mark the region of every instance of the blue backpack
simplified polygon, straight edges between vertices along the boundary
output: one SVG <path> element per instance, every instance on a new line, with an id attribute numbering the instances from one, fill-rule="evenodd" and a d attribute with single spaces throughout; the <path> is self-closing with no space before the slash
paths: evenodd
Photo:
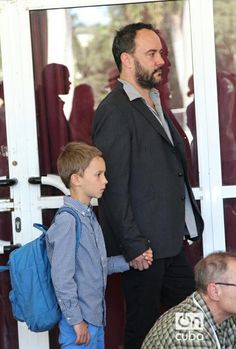
<path id="1" fill-rule="evenodd" d="M 55 294 L 51 278 L 51 268 L 47 254 L 45 237 L 47 229 L 44 225 L 35 223 L 34 226 L 43 232 L 39 237 L 17 249 L 11 252 L 8 261 L 7 266 L 0 266 L 0 271 L 9 270 L 12 289 L 9 296 L 12 306 L 13 317 L 17 320 L 26 323 L 29 329 L 34 332 L 48 331 L 56 325 L 61 318 L 61 312 Z M 56 213 L 56 215 L 65 212 L 72 214 L 76 220 L 77 242 L 76 246 L 78 246 L 80 236 L 81 226 L 79 216 L 74 209 L 63 206 Z"/>

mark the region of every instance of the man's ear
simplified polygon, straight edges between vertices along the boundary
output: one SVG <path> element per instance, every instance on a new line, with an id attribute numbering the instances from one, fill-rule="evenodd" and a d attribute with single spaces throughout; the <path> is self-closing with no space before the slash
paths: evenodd
<path id="1" fill-rule="evenodd" d="M 221 292 L 220 288 L 214 283 L 212 282 L 213 283 L 209 283 L 207 287 L 207 293 L 209 298 L 214 301 L 219 301 Z"/>
<path id="2" fill-rule="evenodd" d="M 129 53 L 125 52 L 122 52 L 120 57 L 121 59 L 122 65 L 129 69 L 132 67 L 133 58 L 132 57 Z"/>

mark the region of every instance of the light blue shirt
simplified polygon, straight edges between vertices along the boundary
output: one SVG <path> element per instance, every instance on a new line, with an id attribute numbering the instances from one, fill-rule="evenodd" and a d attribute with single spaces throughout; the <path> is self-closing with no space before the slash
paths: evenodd
<path id="1" fill-rule="evenodd" d="M 79 215 L 81 223 L 81 234 L 78 246 L 76 248 L 76 222 L 74 216 L 66 212 L 57 215 L 55 221 L 48 230 L 46 239 L 48 255 L 51 265 L 51 272 L 53 284 L 58 301 L 63 314 L 69 324 L 72 325 L 79 323 L 84 320 L 96 326 L 100 326 L 105 325 L 106 310 L 105 305 L 105 292 L 108 274 L 125 271 L 130 268 L 123 256 L 107 257 L 104 240 L 101 228 L 93 211 L 91 206 L 87 206 L 68 196 L 64 196 L 64 205 L 75 209 Z"/>
<path id="2" fill-rule="evenodd" d="M 152 112 L 160 123 L 162 126 L 162 119 L 164 119 L 164 116 L 160 100 L 160 95 L 158 90 L 154 88 L 151 89 L 149 93 L 150 97 L 152 100 L 155 106 L 156 110 L 154 109 L 149 105 L 148 105 L 146 101 L 137 89 L 131 84 L 127 81 L 126 80 L 118 79 L 123 85 L 123 88 L 127 95 L 130 100 L 131 101 L 132 101 L 136 99 L 141 98 L 143 101 Z M 162 118 L 159 117 L 161 116 Z"/>

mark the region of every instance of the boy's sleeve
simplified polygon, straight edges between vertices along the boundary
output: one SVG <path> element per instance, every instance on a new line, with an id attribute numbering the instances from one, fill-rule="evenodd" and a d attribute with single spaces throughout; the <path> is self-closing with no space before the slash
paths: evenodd
<path id="1" fill-rule="evenodd" d="M 120 256 L 116 256 L 108 257 L 108 273 L 109 275 L 113 273 L 123 272 L 128 270 L 130 269 L 129 265 L 126 261 L 123 255 L 118 255 Z"/>
<path id="2" fill-rule="evenodd" d="M 76 241 L 76 222 L 74 217 L 67 213 L 62 213 L 56 216 L 55 221 L 48 230 L 47 235 L 48 242 L 52 249 L 51 252 L 51 272 L 52 280 L 58 302 L 62 312 L 65 318 L 70 325 L 74 325 L 80 323 L 83 319 L 79 305 L 77 285 L 74 278 L 75 272 L 75 263 Z"/>

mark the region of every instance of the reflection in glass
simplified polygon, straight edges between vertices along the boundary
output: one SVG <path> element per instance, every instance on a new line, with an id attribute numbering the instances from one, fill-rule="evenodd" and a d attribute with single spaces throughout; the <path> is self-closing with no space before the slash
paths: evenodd
<path id="1" fill-rule="evenodd" d="M 79 8 L 35 11 L 30 12 L 34 64 L 35 92 L 44 84 L 42 73 L 47 64 L 62 64 L 68 68 L 71 84 L 69 94 L 61 93 L 59 97 L 64 103 L 63 109 L 65 120 L 70 122 L 68 140 L 81 140 L 90 142 L 88 129 L 91 128 L 93 115 L 92 111 L 108 92 L 110 83 L 112 82 L 110 74 L 115 69 L 111 49 L 114 31 L 130 22 L 137 21 L 150 22 L 162 32 L 163 40 L 167 42 L 171 73 L 162 89 L 162 95 L 166 105 L 182 128 L 187 141 L 191 142 L 192 137 L 186 119 L 186 108 L 190 100 L 187 94 L 187 82 L 192 73 L 191 48 L 188 1 L 162 1 L 164 2 L 120 5 L 83 7 Z M 45 123 L 50 116 L 43 103 L 47 105 L 50 91 L 49 86 L 43 102 L 42 97 L 36 107 L 38 120 L 39 148 L 41 174 L 56 173 L 55 158 L 58 154 L 59 146 L 53 154 L 45 155 L 45 143 L 51 148 L 53 141 L 63 144 L 66 140 L 58 131 L 58 127 L 61 123 L 61 113 L 55 110 L 55 118 L 45 134 L 41 119 L 43 116 Z M 93 98 L 87 104 L 88 111 L 79 115 L 77 120 L 71 105 L 78 105 L 85 95 L 85 90 L 78 92 L 77 87 L 84 84 L 91 87 L 86 96 L 88 100 L 93 93 Z M 47 157 L 54 165 L 50 168 L 41 158 Z M 94 108 L 90 107 L 94 102 Z M 70 130 L 74 124 L 74 130 Z"/>
<path id="2" fill-rule="evenodd" d="M 195 110 L 194 89 L 194 78 L 192 74 L 189 78 L 188 83 L 188 90 L 187 95 L 192 98 L 192 100 L 189 104 L 186 109 L 187 124 L 189 129 L 191 133 L 191 137 L 192 137 L 190 145 L 191 149 L 192 163 L 192 169 L 190 177 L 192 186 L 196 187 L 199 186 L 199 176 L 198 159 L 197 138 L 196 117 Z"/>
<path id="3" fill-rule="evenodd" d="M 7 138 L 6 129 L 5 104 L 4 97 L 4 86 L 3 81 L 0 81 L 0 177 L 4 178 L 9 176 L 8 161 Z M 0 187 L 0 198 L 6 198 L 10 196 L 10 191 L 8 187 L 2 188 L 4 187 Z"/>
<path id="4" fill-rule="evenodd" d="M 68 95 L 70 87 L 69 72 L 68 68 L 64 65 L 55 63 L 52 63 L 45 66 L 42 71 L 42 81 L 36 91 L 36 103 L 38 123 L 39 133 L 39 145 L 40 167 L 43 174 L 51 173 L 56 174 L 57 170 L 56 160 L 60 152 L 61 147 L 69 141 L 69 126 L 64 113 L 64 103 L 60 96 L 61 95 Z"/>
<path id="5" fill-rule="evenodd" d="M 226 250 L 235 251 L 236 249 L 236 199 L 224 199 L 224 209 L 225 229 L 226 249 Z"/>
<path id="6" fill-rule="evenodd" d="M 214 0 L 214 21 L 215 31 L 216 53 L 218 101 L 219 115 L 220 140 L 221 152 L 222 179 L 223 185 L 236 185 L 236 102 L 236 36 L 235 32 L 236 9 L 234 0 L 230 0 L 226 2 L 222 0 Z"/>
<path id="7" fill-rule="evenodd" d="M 236 185 L 236 23 L 236 9 L 234 0 L 229 0 L 226 2 L 222 0 L 214 0 L 214 22 L 215 32 L 216 54 L 216 67 L 218 98 L 219 120 L 220 143 L 221 151 L 222 185 Z M 235 229 L 236 225 L 236 199 L 224 199 L 225 236 L 227 250 L 235 250 L 236 246 L 236 233 Z"/>
<path id="8" fill-rule="evenodd" d="M 73 96 L 72 105 L 69 121 L 70 136 L 70 141 L 82 141 L 88 144 L 92 144 L 92 138 L 91 131 L 94 113 L 94 93 L 92 87 L 89 85 L 84 83 L 78 85 L 74 88 L 74 92 Z"/>

